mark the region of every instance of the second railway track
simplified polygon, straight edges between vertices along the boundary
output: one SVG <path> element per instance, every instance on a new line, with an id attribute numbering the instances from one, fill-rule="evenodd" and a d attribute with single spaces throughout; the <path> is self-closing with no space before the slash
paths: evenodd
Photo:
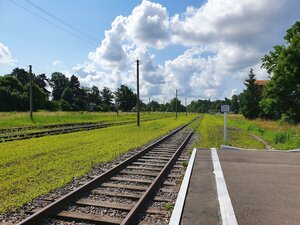
<path id="1" fill-rule="evenodd" d="M 181 156 L 182 152 L 192 135 L 192 131 L 186 129 L 182 126 L 139 152 L 100 175 L 95 177 L 90 181 L 66 195 L 48 205 L 41 209 L 36 209 L 32 211 L 33 214 L 26 219 L 17 224 L 20 225 L 49 224 L 114 224 L 131 225 L 135 224 L 146 225 L 152 225 L 165 224 L 159 218 L 168 212 L 162 204 L 171 204 L 172 200 L 168 195 L 176 186 L 175 180 L 180 178 L 180 174 L 184 167 L 182 162 L 186 160 L 186 157 Z"/>

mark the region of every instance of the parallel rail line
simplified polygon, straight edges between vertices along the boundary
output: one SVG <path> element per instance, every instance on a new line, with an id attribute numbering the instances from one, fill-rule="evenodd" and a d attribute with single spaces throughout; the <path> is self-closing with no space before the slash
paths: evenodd
<path id="1" fill-rule="evenodd" d="M 37 126 L 25 127 L 6 128 L 0 130 L 0 134 L 6 134 L 8 135 L 0 135 L 0 143 L 3 142 L 21 140 L 40 137 L 54 135 L 70 133 L 74 132 L 91 130 L 96 129 L 104 128 L 112 126 L 117 126 L 121 125 L 132 124 L 136 122 L 134 121 L 120 121 L 122 122 L 105 123 L 91 122 L 85 123 L 63 124 L 51 125 L 36 127 Z M 28 130 L 32 130 L 35 129 L 47 129 L 43 131 L 30 132 L 28 133 L 24 133 L 7 134 L 9 132 L 18 132 Z M 155 119 L 145 119 L 144 122 L 153 120 L 157 120 Z"/>
<path id="2" fill-rule="evenodd" d="M 162 214 L 166 213 L 161 208 L 153 207 L 147 207 L 148 201 L 159 202 L 166 202 L 171 201 L 168 197 L 156 195 L 158 191 L 167 193 L 171 190 L 167 187 L 174 187 L 176 184 L 171 179 L 179 177 L 180 168 L 183 168 L 182 161 L 186 159 L 180 156 L 192 135 L 193 131 L 188 132 L 184 129 L 188 124 L 180 127 L 124 161 L 120 163 L 104 173 L 92 179 L 92 180 L 34 213 L 26 219 L 17 224 L 20 225 L 32 225 L 43 224 L 45 221 L 54 220 L 87 222 L 89 224 L 119 224 L 123 225 L 142 224 L 160 224 L 139 222 L 142 213 Z M 102 210 L 99 214 L 82 212 L 76 209 L 82 207 L 87 210 L 94 209 Z M 104 212 L 115 211 L 121 212 L 116 216 L 112 216 Z M 106 201 L 102 199 L 118 198 L 118 201 Z M 123 199 L 130 199 L 129 203 L 124 203 Z"/>

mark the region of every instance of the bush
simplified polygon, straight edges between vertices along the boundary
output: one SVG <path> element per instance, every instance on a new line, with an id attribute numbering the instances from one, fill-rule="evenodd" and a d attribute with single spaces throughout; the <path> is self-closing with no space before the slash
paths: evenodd
<path id="1" fill-rule="evenodd" d="M 275 133 L 274 136 L 274 141 L 276 144 L 281 143 L 292 142 L 296 140 L 297 138 L 298 140 L 298 136 L 295 130 L 290 129 L 284 132 L 280 131 Z"/>
<path id="2" fill-rule="evenodd" d="M 64 100 L 61 100 L 60 103 L 60 107 L 62 111 L 72 111 L 72 108 L 68 102 Z"/>

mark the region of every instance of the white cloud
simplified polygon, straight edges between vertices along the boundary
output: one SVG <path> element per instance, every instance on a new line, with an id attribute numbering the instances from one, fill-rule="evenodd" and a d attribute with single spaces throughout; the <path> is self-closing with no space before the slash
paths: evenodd
<path id="1" fill-rule="evenodd" d="M 61 61 L 57 59 L 53 61 L 52 64 L 54 66 L 59 66 L 63 64 L 62 61 Z"/>
<path id="2" fill-rule="evenodd" d="M 145 0 L 143 0 L 139 6 L 135 7 L 131 14 L 128 18 L 128 22 L 126 26 L 127 31 L 127 35 L 130 37 L 140 45 L 154 47 L 158 48 L 162 48 L 167 45 L 171 37 L 169 30 L 169 17 L 166 8 L 159 4 L 155 3 Z"/>
<path id="3" fill-rule="evenodd" d="M 2 43 L 0 43 L 0 64 L 9 65 L 14 65 L 14 62 L 17 60 L 13 60 L 12 57 L 11 53 L 8 47 L 6 46 Z"/>
<path id="4" fill-rule="evenodd" d="M 149 1 L 143 0 L 141 4 L 135 7 L 129 16 L 118 16 L 112 23 L 110 30 L 105 31 L 105 37 L 98 48 L 89 54 L 89 61 L 72 69 L 80 76 L 82 81 L 88 84 L 97 84 L 101 87 L 106 86 L 114 88 L 121 84 L 125 84 L 135 90 L 135 66 L 134 61 L 138 56 L 141 61 L 141 93 L 143 97 L 152 96 L 162 100 L 174 97 L 174 89 L 179 89 L 181 96 L 200 98 L 210 98 L 214 99 L 228 97 L 241 91 L 243 87 L 243 81 L 247 76 L 251 67 L 253 67 L 258 79 L 267 79 L 267 72 L 260 68 L 261 59 L 264 54 L 271 50 L 273 45 L 281 43 L 286 30 L 299 18 L 300 1 L 294 0 L 263 0 L 259 1 L 247 0 L 209 0 L 199 7 L 188 7 L 185 12 L 170 17 L 167 9 L 160 4 Z M 175 44 L 189 48 L 180 55 L 174 55 L 174 59 L 158 64 L 152 50 L 156 49 L 159 55 L 159 50 Z"/>
<path id="5" fill-rule="evenodd" d="M 105 32 L 105 37 L 101 43 L 100 47 L 97 48 L 95 52 L 89 53 L 89 59 L 105 68 L 110 69 L 114 68 L 120 70 L 125 69 L 128 61 L 128 57 L 122 45 L 122 41 L 125 37 L 124 31 L 125 33 L 124 23 L 126 22 L 126 18 L 122 16 L 118 16 L 112 23 L 112 28 Z"/>

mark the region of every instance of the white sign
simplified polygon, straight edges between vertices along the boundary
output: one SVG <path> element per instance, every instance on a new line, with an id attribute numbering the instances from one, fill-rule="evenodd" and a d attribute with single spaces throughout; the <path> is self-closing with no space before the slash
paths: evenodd
<path id="1" fill-rule="evenodd" d="M 229 105 L 221 105 L 221 112 L 229 112 L 230 110 L 230 109 Z"/>

